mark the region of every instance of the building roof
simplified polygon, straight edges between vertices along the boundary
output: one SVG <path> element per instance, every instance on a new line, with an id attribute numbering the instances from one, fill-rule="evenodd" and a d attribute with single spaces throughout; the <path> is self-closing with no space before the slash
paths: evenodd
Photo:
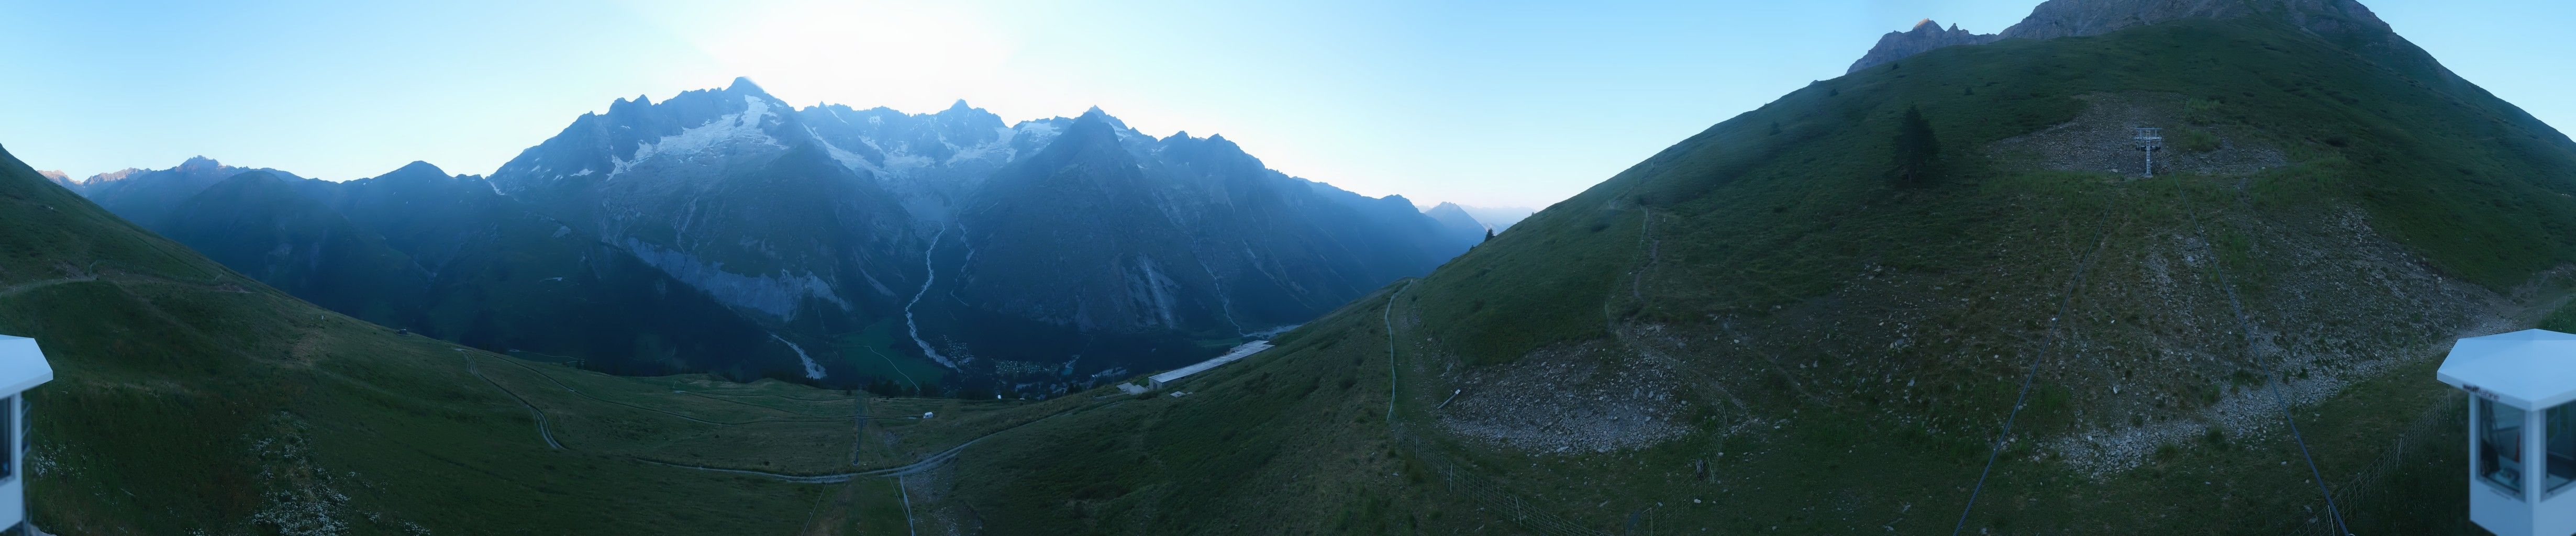
<path id="1" fill-rule="evenodd" d="M 2576 335 L 2540 329 L 2459 339 L 2436 371 L 2440 381 L 2469 391 L 2473 394 L 2529 409 L 2547 409 L 2576 399 Z"/>
<path id="2" fill-rule="evenodd" d="M 1180 379 L 1248 356 L 1272 346 L 1266 341 L 1253 341 L 1235 347 L 1225 354 L 1193 365 L 1151 376 L 1150 380 L 1156 385 Z"/>
<path id="3" fill-rule="evenodd" d="M 51 380 L 54 372 L 35 340 L 21 337 L 0 335 L 0 396 L 17 393 Z"/>

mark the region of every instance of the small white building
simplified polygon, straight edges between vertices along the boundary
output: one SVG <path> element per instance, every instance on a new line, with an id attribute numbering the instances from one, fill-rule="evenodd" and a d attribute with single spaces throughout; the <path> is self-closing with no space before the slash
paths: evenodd
<path id="1" fill-rule="evenodd" d="M 0 435 L 7 439 L 0 442 L 0 448 L 6 448 L 5 464 L 0 466 L 0 527 L 22 528 L 27 519 L 26 509 L 24 456 L 29 446 L 27 408 L 24 392 L 52 379 L 53 372 L 36 341 L 28 338 L 0 335 Z"/>
<path id="2" fill-rule="evenodd" d="M 1181 368 L 1153 375 L 1148 378 L 1144 389 L 1161 389 L 1170 383 L 1249 356 L 1272 347 L 1266 340 L 1258 340 L 1236 346 L 1220 356 Z M 1127 389 L 1122 384 L 1121 389 Z"/>
<path id="3" fill-rule="evenodd" d="M 2576 531 L 2576 489 L 2576 334 L 2533 329 L 2459 340 L 2437 370 L 2440 381 L 2469 392 L 2470 521 L 2500 536 L 2569 536 Z"/>

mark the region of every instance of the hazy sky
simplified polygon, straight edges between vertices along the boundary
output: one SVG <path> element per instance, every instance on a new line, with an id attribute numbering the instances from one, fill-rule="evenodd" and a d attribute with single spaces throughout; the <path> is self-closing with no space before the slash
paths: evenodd
<path id="1" fill-rule="evenodd" d="M 336 180 L 377 175 L 417 159 L 460 173 L 486 173 L 588 112 L 639 94 L 658 100 L 746 75 L 783 100 L 930 112 L 961 98 L 1013 121 L 1077 113 L 1095 104 L 1148 133 L 1225 134 L 1278 170 L 1373 195 L 1401 194 L 1422 203 L 1544 206 L 1581 190 L 1680 139 L 1814 80 L 1836 77 L 1881 35 L 1927 17 L 1987 34 L 2020 20 L 2036 0 L 1560 2 L 1198 2 L 647 2 L 454 0 L 439 2 L 75 2 L 0 0 L 9 24 L 0 44 L 0 145 L 36 167 L 84 175 L 126 167 L 164 168 L 192 155 Z M 2561 128 L 2576 126 L 2574 42 L 2564 36 L 2576 1 L 2367 0 L 2384 19 L 2460 74 Z"/>

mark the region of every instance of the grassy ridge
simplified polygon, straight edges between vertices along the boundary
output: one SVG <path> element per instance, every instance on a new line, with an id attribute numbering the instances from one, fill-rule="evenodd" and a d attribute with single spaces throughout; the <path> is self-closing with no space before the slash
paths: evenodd
<path id="1" fill-rule="evenodd" d="M 53 532 L 76 534 L 308 534 L 537 533 L 549 534 L 788 533 L 834 518 L 890 534 L 884 484 L 818 485 L 653 464 L 644 459 L 802 473 L 849 471 L 854 453 L 887 466 L 1023 419 L 1004 402 L 857 400 L 844 393 L 774 382 L 735 384 L 704 376 L 649 378 L 616 377 L 498 355 L 390 330 L 296 300 L 116 218 L 0 152 L 0 229 L 0 308 L 0 332 L 37 337 L 57 370 L 57 380 L 32 392 L 34 435 L 29 493 L 35 522 Z M 855 412 L 918 413 L 926 403 L 956 418 L 913 425 L 877 445 L 860 445 Z M 525 402 L 546 410 L 547 428 L 569 449 L 550 448 Z"/>
<path id="2" fill-rule="evenodd" d="M 1601 304 L 1645 253 L 1640 228 L 1647 212 L 1680 216 L 1687 229 L 1667 234 L 1690 265 L 1723 269 L 1705 296 L 1650 313 L 1667 318 L 1764 313 L 1771 306 L 1821 294 L 1842 284 L 1846 267 L 1874 261 L 1905 269 L 1938 270 L 1955 262 L 1957 252 L 1940 250 L 1987 216 L 1957 204 L 1961 193 L 2000 174 L 1978 147 L 2067 120 L 2083 108 L 2078 95 L 2125 91 L 2165 92 L 2195 97 L 2208 108 L 2194 120 L 2245 127 L 2259 142 L 2279 147 L 2304 166 L 2266 186 L 2302 201 L 2349 202 L 2369 209 L 2373 226 L 2420 252 L 2444 272 L 2495 289 L 2510 288 L 2546 267 L 2576 259 L 2576 184 L 2576 147 L 2555 132 L 2513 119 L 2520 111 L 2485 94 L 2456 95 L 2272 22 L 2176 21 L 2105 36 L 1949 48 L 1809 86 L 1709 129 L 1532 218 L 1534 223 L 1478 248 L 1426 280 L 1433 315 L 1451 349 L 1478 362 L 1503 362 L 1546 344 L 1597 336 L 1607 320 L 1647 312 L 1642 304 Z M 1895 119 L 1911 105 L 1928 115 L 1955 168 L 1946 184 L 1918 193 L 1888 181 Z M 1517 293 L 1475 292 L 1496 284 L 1528 289 Z"/>
<path id="3" fill-rule="evenodd" d="M 2321 392 L 2294 395 L 2302 436 L 2360 532 L 2463 534 L 2458 427 L 2443 421 L 2457 394 L 2427 378 L 2442 343 L 2484 317 L 2525 324 L 2552 308 L 2523 290 L 2565 285 L 2533 277 L 2570 260 L 2576 146 L 2503 103 L 2381 49 L 2348 49 L 2274 22 L 2176 21 L 2100 36 L 1948 48 L 1813 85 L 1705 131 L 1538 215 L 1426 277 L 1397 300 L 1382 291 L 1281 338 L 1282 347 L 1175 388 L 1191 395 L 1157 397 L 1030 427 L 1027 439 L 960 462 L 955 494 L 934 511 L 971 509 L 994 533 L 1487 533 L 1528 528 L 1443 482 L 1430 466 L 1460 466 L 1530 508 L 1608 533 L 1699 527 L 1715 532 L 1946 534 L 1961 511 L 2023 375 L 2037 362 L 2040 376 L 1967 526 L 1979 533 L 2273 534 L 2312 527 L 2324 506 L 2268 387 L 2272 373 Z M 1420 458 L 1389 440 L 1388 343 L 1396 345 L 1396 419 L 1419 431 L 1460 415 L 1434 411 L 1466 371 L 1510 370 L 1534 350 L 1596 343 L 1671 356 L 1688 433 L 1643 449 L 1540 455 L 1431 431 Z M 2167 120 L 2180 142 L 2278 150 L 2283 163 L 2256 173 L 2143 179 L 2091 170 L 2050 170 L 1990 149 L 1995 142 L 2077 119 L 2097 97 L 2144 94 L 2185 103 Z M 1890 179 L 1897 118 L 1911 106 L 1926 113 L 1944 147 L 1945 173 L 1929 184 L 1902 187 Z M 2080 469 L 2058 441 L 2152 429 L 2184 430 L 2182 436 L 2142 436 L 2136 466 L 2096 473 Z M 2486 296 L 2514 304 L 2479 311 Z"/>

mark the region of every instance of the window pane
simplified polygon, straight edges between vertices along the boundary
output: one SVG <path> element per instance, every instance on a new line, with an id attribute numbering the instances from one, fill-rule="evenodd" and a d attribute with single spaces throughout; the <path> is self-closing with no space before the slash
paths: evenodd
<path id="1" fill-rule="evenodd" d="M 2493 484 L 2504 487 L 2517 498 L 2523 497 L 2522 477 L 2524 465 L 2522 453 L 2522 431 L 2525 412 L 2521 409 L 2481 399 L 2477 404 L 2480 411 L 2478 466 L 2480 477 Z"/>
<path id="2" fill-rule="evenodd" d="M 2545 489 L 2553 491 L 2563 488 L 2572 482 L 2576 482 L 2576 402 L 2551 408 L 2545 413 L 2545 430 L 2547 434 L 2547 456 Z"/>
<path id="3" fill-rule="evenodd" d="M 0 397 L 0 434 L 14 435 L 17 428 L 12 424 L 11 419 L 18 417 L 11 403 L 15 397 Z M 10 456 L 0 456 L 0 478 L 6 478 L 13 475 L 15 467 Z M 6 452 L 6 443 L 0 443 L 0 452 Z"/>

